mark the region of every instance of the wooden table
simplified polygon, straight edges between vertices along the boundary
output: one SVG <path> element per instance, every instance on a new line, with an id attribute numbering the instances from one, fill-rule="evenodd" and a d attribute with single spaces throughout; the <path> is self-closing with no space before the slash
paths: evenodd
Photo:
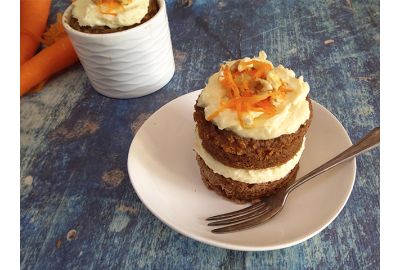
<path id="1" fill-rule="evenodd" d="M 132 139 L 143 122 L 156 110 L 171 100 L 181 95 L 203 87 L 208 76 L 217 70 L 219 63 L 224 60 L 255 55 L 264 48 L 272 61 L 290 67 L 299 75 L 303 75 L 311 87 L 310 96 L 331 111 L 342 123 L 354 141 L 379 124 L 380 99 L 379 94 L 379 1 L 330 1 L 326 0 L 302 1 L 259 0 L 255 1 L 225 0 L 198 0 L 186 7 L 175 1 L 167 1 L 169 19 L 176 66 L 175 76 L 162 90 L 145 97 L 127 100 L 110 99 L 95 92 L 80 65 L 76 65 L 48 82 L 43 91 L 21 98 L 21 269 L 279 269 L 378 269 L 379 263 L 379 148 L 367 153 L 357 159 L 357 177 L 351 197 L 340 215 L 320 234 L 300 244 L 286 249 L 266 252 L 237 252 L 205 245 L 177 233 L 153 216 L 139 200 L 129 181 L 126 168 L 128 149 Z M 64 10 L 70 1 L 53 0 L 51 21 L 56 13 Z"/>

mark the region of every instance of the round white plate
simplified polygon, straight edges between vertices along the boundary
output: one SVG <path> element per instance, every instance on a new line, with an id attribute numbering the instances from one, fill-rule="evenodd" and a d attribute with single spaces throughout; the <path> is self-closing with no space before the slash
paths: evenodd
<path id="1" fill-rule="evenodd" d="M 356 166 L 355 160 L 343 164 L 319 176 L 295 190 L 289 197 L 286 205 L 282 211 L 267 223 L 245 231 L 226 234 L 213 234 L 207 226 L 206 217 L 239 209 L 247 206 L 233 203 L 208 190 L 202 182 L 192 146 L 194 141 L 195 124 L 193 119 L 194 105 L 200 91 L 195 91 L 179 97 L 165 105 L 153 114 L 142 126 L 133 139 L 128 156 L 128 171 L 133 186 L 140 199 L 152 213 L 171 228 L 188 237 L 215 246 L 234 250 L 257 251 L 278 249 L 288 247 L 309 239 L 330 224 L 343 208 L 351 192 L 355 178 Z M 313 101 L 314 117 L 307 135 L 306 147 L 300 162 L 299 177 L 310 171 L 350 146 L 351 142 L 345 130 L 338 120 L 324 107 Z"/>

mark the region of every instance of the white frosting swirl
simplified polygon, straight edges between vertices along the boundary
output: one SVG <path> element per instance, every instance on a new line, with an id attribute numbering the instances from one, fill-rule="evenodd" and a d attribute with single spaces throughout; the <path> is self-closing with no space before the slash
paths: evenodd
<path id="1" fill-rule="evenodd" d="M 296 166 L 300 159 L 305 147 L 305 142 L 306 138 L 304 137 L 302 145 L 299 151 L 294 155 L 292 159 L 281 165 L 264 169 L 250 170 L 244 169 L 240 169 L 227 166 L 216 160 L 204 149 L 202 145 L 202 141 L 199 136 L 196 130 L 195 142 L 193 147 L 197 154 L 202 158 L 205 163 L 212 171 L 225 177 L 226 178 L 230 178 L 234 180 L 250 184 L 257 184 L 276 181 L 284 177 Z"/>
<path id="2" fill-rule="evenodd" d="M 115 10 L 116 15 L 105 14 L 101 12 L 100 7 L 91 0 L 77 0 L 73 2 L 72 14 L 78 21 L 80 26 L 88 26 L 92 27 L 97 26 L 107 26 L 111 28 L 116 28 L 125 26 L 129 26 L 140 22 L 147 13 L 148 12 L 149 0 L 134 0 L 129 3 L 123 5 L 122 9 Z"/>
<path id="3" fill-rule="evenodd" d="M 306 122 L 310 116 L 309 102 L 306 99 L 310 89 L 308 83 L 304 81 L 302 76 L 296 79 L 295 72 L 280 65 L 268 72 L 267 78 L 265 83 L 271 88 L 278 89 L 282 82 L 286 83 L 292 91 L 287 93 L 285 98 L 274 104 L 276 107 L 276 114 L 272 116 L 266 116 L 259 112 L 250 111 L 249 113 L 245 113 L 242 119 L 246 124 L 251 125 L 251 128 L 242 127 L 235 111 L 228 109 L 223 110 L 211 121 L 221 130 L 226 129 L 231 131 L 242 137 L 251 138 L 258 140 L 265 140 L 275 138 L 285 134 L 290 134 L 296 132 L 302 124 Z M 215 73 L 210 77 L 206 86 L 203 90 L 199 97 L 197 105 L 204 108 L 206 119 L 220 108 L 221 101 L 226 100 L 226 91 L 218 80 L 220 73 Z M 269 63 L 264 52 L 260 52 L 260 56 L 254 59 Z M 226 62 L 231 66 L 233 62 Z"/>

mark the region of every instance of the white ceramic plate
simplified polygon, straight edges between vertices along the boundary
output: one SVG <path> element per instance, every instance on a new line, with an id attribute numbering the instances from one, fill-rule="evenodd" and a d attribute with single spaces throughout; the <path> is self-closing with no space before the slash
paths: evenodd
<path id="1" fill-rule="evenodd" d="M 355 160 L 341 165 L 319 176 L 295 190 L 289 197 L 286 206 L 278 215 L 268 222 L 255 228 L 244 231 L 227 234 L 213 234 L 207 226 L 206 217 L 243 208 L 246 205 L 239 205 L 222 198 L 206 188 L 201 180 L 192 145 L 193 145 L 195 124 L 193 118 L 194 105 L 200 91 L 196 91 L 181 96 L 162 107 L 147 120 L 136 134 L 130 147 L 128 158 L 128 171 L 133 186 L 140 199 L 153 214 L 173 229 L 184 235 L 207 244 L 228 249 L 250 251 L 272 250 L 288 247 L 309 239 L 330 224 L 343 208 L 351 192 L 355 178 L 356 166 Z M 307 134 L 306 147 L 300 162 L 299 177 L 310 171 L 350 146 L 351 142 L 345 130 L 338 120 L 324 107 L 313 101 L 314 118 Z"/>

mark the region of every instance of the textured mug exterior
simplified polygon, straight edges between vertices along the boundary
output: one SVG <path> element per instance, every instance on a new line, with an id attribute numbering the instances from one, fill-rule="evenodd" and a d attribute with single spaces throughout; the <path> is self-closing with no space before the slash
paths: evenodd
<path id="1" fill-rule="evenodd" d="M 175 67 L 166 8 L 164 0 L 158 0 L 159 10 L 156 15 L 146 22 L 133 28 L 119 32 L 103 34 L 93 34 L 80 32 L 74 29 L 69 25 L 69 21 L 72 10 L 72 5 L 68 7 L 63 16 L 63 25 L 75 49 L 81 63 L 93 87 L 100 93 L 106 96 L 114 98 L 131 98 L 143 96 L 154 92 L 160 89 L 170 81 L 175 71 Z"/>

